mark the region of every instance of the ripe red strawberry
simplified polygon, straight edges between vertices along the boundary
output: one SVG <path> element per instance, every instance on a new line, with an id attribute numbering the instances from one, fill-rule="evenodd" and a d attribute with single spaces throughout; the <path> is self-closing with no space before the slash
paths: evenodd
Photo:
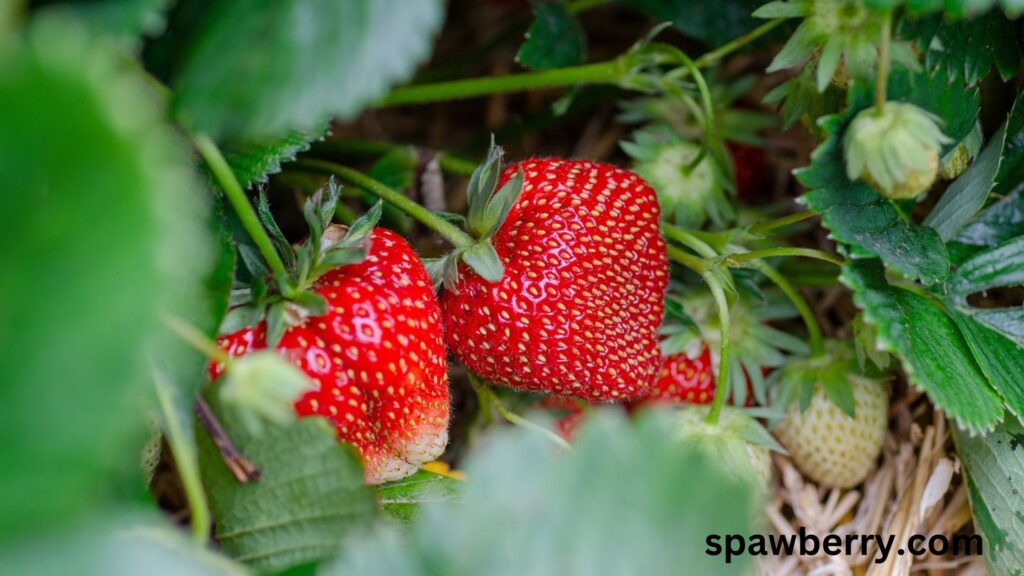
<path id="1" fill-rule="evenodd" d="M 442 297 L 448 345 L 468 367 L 489 382 L 526 390 L 550 392 L 598 401 L 624 400 L 638 396 L 652 385 L 660 362 L 657 333 L 662 318 L 667 277 L 667 252 L 658 227 L 659 209 L 654 190 L 634 173 L 612 166 L 586 161 L 546 159 L 531 159 L 505 168 L 499 180 L 498 187 L 522 173 L 522 192 L 491 240 L 505 270 L 499 281 L 490 283 L 463 265 L 458 280 Z"/>
<path id="2" fill-rule="evenodd" d="M 689 404 L 710 404 L 714 398 L 715 384 L 714 370 L 710 349 L 704 345 L 698 354 L 681 353 L 672 355 L 665 358 L 654 386 L 644 401 L 659 401 Z"/>
<path id="3" fill-rule="evenodd" d="M 764 179 L 765 157 L 764 149 L 736 142 L 728 142 L 727 146 L 733 162 L 737 197 L 741 199 L 751 199 L 759 196 L 758 190 L 763 185 Z"/>
<path id="4" fill-rule="evenodd" d="M 441 454 L 446 446 L 449 405 L 446 364 L 439 307 L 426 269 L 403 237 L 384 229 L 374 229 L 369 238 L 370 247 L 363 261 L 330 269 L 313 283 L 311 289 L 327 301 L 327 313 L 308 317 L 285 330 L 276 349 L 314 380 L 315 386 L 294 404 L 298 416 L 322 415 L 335 426 L 339 439 L 355 446 L 363 458 L 366 482 L 375 483 L 402 478 Z M 234 358 L 266 346 L 266 320 L 222 337 L 217 343 Z M 213 364 L 210 375 L 217 379 L 224 367 Z"/>

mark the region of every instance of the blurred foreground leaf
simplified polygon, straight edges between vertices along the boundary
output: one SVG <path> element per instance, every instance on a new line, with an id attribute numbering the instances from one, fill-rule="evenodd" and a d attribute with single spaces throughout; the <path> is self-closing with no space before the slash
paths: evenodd
<path id="1" fill-rule="evenodd" d="M 415 474 L 403 479 L 383 484 L 377 488 L 378 502 L 384 512 L 399 520 L 409 522 L 416 518 L 424 505 L 443 502 L 460 502 L 459 491 L 464 482 L 451 477 L 424 470 L 420 470 Z"/>
<path id="2" fill-rule="evenodd" d="M 6 185 L 0 223 L 4 273 L 0 277 L 0 434 L 0 535 L 58 523 L 96 509 L 115 498 L 118 477 L 137 472 L 135 458 L 144 440 L 142 396 L 150 392 L 148 360 L 171 363 L 188 355 L 160 324 L 161 312 L 196 320 L 208 315 L 201 282 L 210 265 L 209 234 L 203 226 L 208 212 L 183 145 L 163 120 L 164 112 L 142 72 L 110 43 L 90 38 L 86 29 L 57 18 L 37 17 L 20 43 L 0 63 L 0 107 L 4 117 L 0 131 L 0 178 Z"/>
<path id="3" fill-rule="evenodd" d="M 755 508 L 750 488 L 729 476 L 716 463 L 674 441 L 675 429 L 670 420 L 648 414 L 632 425 L 621 416 L 595 411 L 570 453 L 560 453 L 538 433 L 522 428 L 497 432 L 486 447 L 470 458 L 465 467 L 469 479 L 463 487 L 461 502 L 425 506 L 409 532 L 404 535 L 384 524 L 362 538 L 350 539 L 338 561 L 324 569 L 324 575 L 363 574 L 480 576 L 515 575 L 619 576 L 623 574 L 674 575 L 682 572 L 709 576 L 743 574 L 747 567 L 746 558 L 734 558 L 731 564 L 705 553 L 707 535 L 750 532 Z"/>
<path id="4" fill-rule="evenodd" d="M 290 131 L 311 132 L 330 117 L 352 118 L 373 100 L 383 96 L 391 86 L 410 77 L 416 65 L 429 55 L 434 37 L 443 20 L 443 4 L 438 0 L 263 0 L 254 4 L 248 0 L 223 0 L 203 11 L 195 33 L 183 48 L 187 56 L 172 84 L 175 91 L 175 111 L 185 125 L 220 139 L 262 142 L 281 137 Z"/>

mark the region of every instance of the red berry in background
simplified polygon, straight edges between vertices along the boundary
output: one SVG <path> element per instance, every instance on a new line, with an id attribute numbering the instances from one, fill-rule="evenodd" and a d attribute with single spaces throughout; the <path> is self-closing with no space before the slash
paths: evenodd
<path id="1" fill-rule="evenodd" d="M 446 358 L 443 342 L 440 309 L 430 280 L 421 261 L 402 237 L 385 229 L 375 229 L 370 236 L 370 249 L 362 262 L 340 266 L 325 273 L 313 285 L 313 290 L 327 300 L 328 312 L 321 316 L 312 316 L 286 330 L 276 349 L 314 380 L 315 386 L 294 404 L 298 416 L 321 415 L 333 424 L 339 439 L 355 446 L 363 458 L 366 482 L 377 483 L 402 478 L 440 455 L 447 444 L 449 407 Z M 266 320 L 253 327 L 220 337 L 218 344 L 235 358 L 266 346 Z M 217 379 L 224 367 L 211 365 L 211 376 Z"/>
<path id="2" fill-rule="evenodd" d="M 714 369 L 710 350 L 705 346 L 696 354 L 680 353 L 666 357 L 650 395 L 646 397 L 645 401 L 697 404 L 710 404 L 714 398 L 715 388 Z"/>
<path id="3" fill-rule="evenodd" d="M 524 176 L 522 193 L 493 237 L 493 245 L 504 266 L 504 276 L 491 284 L 463 265 L 456 285 L 441 296 L 448 344 L 459 359 L 488 382 L 520 389 L 568 395 L 593 401 L 617 401 L 637 397 L 652 385 L 660 363 L 657 331 L 661 325 L 668 268 L 665 244 L 659 232 L 659 206 L 653 189 L 632 171 L 583 160 L 531 159 L 508 167 L 501 173 L 499 188 L 521 170 Z"/>
<path id="4" fill-rule="evenodd" d="M 735 142 L 728 142 L 727 145 L 734 164 L 735 180 L 738 199 L 750 199 L 758 197 L 760 188 L 764 185 L 765 155 L 764 149 Z"/>

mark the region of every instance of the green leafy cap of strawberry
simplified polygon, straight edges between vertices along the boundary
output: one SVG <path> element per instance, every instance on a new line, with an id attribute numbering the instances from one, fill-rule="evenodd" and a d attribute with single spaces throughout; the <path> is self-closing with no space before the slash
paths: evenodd
<path id="1" fill-rule="evenodd" d="M 458 246 L 451 252 L 440 258 L 423 261 L 436 287 L 444 284 L 446 289 L 453 291 L 458 281 L 458 265 L 460 260 L 489 283 L 499 282 L 504 275 L 504 266 L 493 245 L 492 239 L 523 190 L 523 173 L 519 171 L 499 188 L 498 183 L 502 171 L 503 149 L 495 144 L 493 138 L 486 160 L 476 168 L 471 176 L 467 190 L 468 213 L 464 223 L 467 230 L 477 242 L 468 246 Z M 462 217 L 455 215 L 449 215 L 457 219 Z"/>
<path id="2" fill-rule="evenodd" d="M 819 355 L 793 360 L 776 372 L 773 379 L 777 389 L 773 404 L 779 411 L 784 413 L 791 403 L 799 401 L 800 411 L 805 411 L 810 404 L 816 387 L 820 388 L 830 400 L 851 418 L 855 417 L 855 403 L 851 379 L 858 378 L 880 381 L 886 380 L 885 374 L 872 365 L 861 366 L 859 362 L 852 342 L 844 340 L 827 340 L 825 344 L 825 352 Z"/>

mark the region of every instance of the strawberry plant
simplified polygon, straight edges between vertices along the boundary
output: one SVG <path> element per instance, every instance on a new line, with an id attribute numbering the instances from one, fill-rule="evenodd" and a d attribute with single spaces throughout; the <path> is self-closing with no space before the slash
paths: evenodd
<path id="1" fill-rule="evenodd" d="M 389 574 L 1019 574 L 1024 567 L 1024 509 L 1016 486 L 1024 472 L 1024 191 L 1023 4 L 1017 0 L 425 0 L 109 1 L 0 2 L 0 181 L 5 184 L 0 285 L 0 563 L 12 573 Z M 878 535 L 878 545 L 833 553 L 756 549 L 756 539 L 792 535 Z M 906 544 L 916 534 L 981 546 L 889 554 L 882 537 Z"/>

